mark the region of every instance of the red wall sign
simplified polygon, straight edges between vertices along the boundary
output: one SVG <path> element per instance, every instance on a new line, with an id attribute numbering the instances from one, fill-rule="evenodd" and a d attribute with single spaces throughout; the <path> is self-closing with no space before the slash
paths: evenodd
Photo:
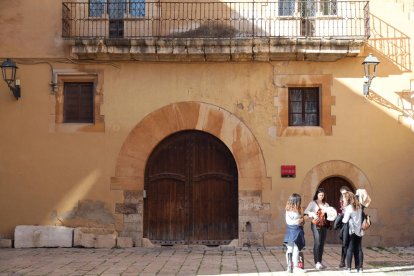
<path id="1" fill-rule="evenodd" d="M 295 177 L 296 175 L 296 166 L 294 165 L 282 165 L 281 168 L 281 177 Z"/>

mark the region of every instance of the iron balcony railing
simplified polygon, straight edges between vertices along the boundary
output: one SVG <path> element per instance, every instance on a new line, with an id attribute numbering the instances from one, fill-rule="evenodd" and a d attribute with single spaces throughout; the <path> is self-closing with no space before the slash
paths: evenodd
<path id="1" fill-rule="evenodd" d="M 312 38 L 365 39 L 369 37 L 369 1 L 307 0 L 303 1 L 287 0 L 255 2 L 151 2 L 141 0 L 120 1 L 116 0 L 91 0 L 86 2 L 75 1 L 69 2 L 63 2 L 62 23 L 62 36 L 68 39 L 101 38 L 124 38 L 128 39 L 151 38 L 256 38 L 277 37 L 294 38 L 303 37 Z"/>

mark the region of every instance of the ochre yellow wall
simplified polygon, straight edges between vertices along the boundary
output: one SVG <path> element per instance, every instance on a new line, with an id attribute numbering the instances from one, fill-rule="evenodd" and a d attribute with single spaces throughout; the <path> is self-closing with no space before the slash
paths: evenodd
<path id="1" fill-rule="evenodd" d="M 305 182 L 310 171 L 322 163 L 335 160 L 351 164 L 365 176 L 364 181 L 373 201 L 370 207 L 374 222 L 368 242 L 381 245 L 405 245 L 413 243 L 414 205 L 411 194 L 414 177 L 411 166 L 414 162 L 414 128 L 400 118 L 401 112 L 390 107 L 399 105 L 398 92 L 410 89 L 410 80 L 414 79 L 413 72 L 403 72 L 377 50 L 366 47 L 358 58 L 346 58 L 336 62 L 312 62 L 294 61 L 286 62 L 192 63 L 96 62 L 83 62 L 69 59 L 69 42 L 62 40 L 60 31 L 61 13 L 61 1 L 50 0 L 39 3 L 20 0 L 2 0 L 0 4 L 0 37 L 4 38 L 0 44 L 0 58 L 10 57 L 17 61 L 19 68 L 17 74 L 22 86 L 22 97 L 16 102 L 3 81 L 0 82 L 0 237 L 12 238 L 15 226 L 41 224 L 60 225 L 62 220 L 79 211 L 85 202 L 97 210 L 90 220 L 73 219 L 70 225 L 103 226 L 122 228 L 122 216 L 114 213 L 115 203 L 123 201 L 123 191 L 110 189 L 111 177 L 115 176 L 115 167 L 121 147 L 132 129 L 150 113 L 176 102 L 201 102 L 217 106 L 231 113 L 245 124 L 257 140 L 263 154 L 267 175 L 271 180 L 271 187 L 263 186 L 262 201 L 270 203 L 271 215 L 266 243 L 280 246 L 284 233 L 284 207 L 287 197 L 294 192 L 302 193 L 306 206 L 313 192 Z M 335 120 L 331 135 L 313 136 L 277 136 L 278 111 L 275 104 L 278 88 L 275 80 L 277 76 L 286 74 L 305 75 L 332 75 L 331 95 L 335 99 L 330 111 Z M 104 117 L 105 130 L 96 132 L 56 131 L 49 129 L 53 105 L 51 101 L 51 69 L 74 69 L 82 72 L 101 71 L 103 100 L 101 113 Z M 362 95 L 362 61 L 370 51 L 381 60 L 378 77 L 374 79 L 371 88 L 380 98 L 367 98 Z M 408 20 L 404 21 L 397 14 L 393 17 L 387 16 L 388 22 L 394 20 L 399 28 L 410 37 L 414 37 L 414 30 L 407 27 Z M 297 173 L 295 178 L 287 179 L 280 177 L 280 165 L 296 164 Z M 384 16 L 380 1 L 371 1 L 371 12 Z M 352 183 L 358 188 L 360 183 Z M 310 232 L 308 224 L 305 231 Z"/>

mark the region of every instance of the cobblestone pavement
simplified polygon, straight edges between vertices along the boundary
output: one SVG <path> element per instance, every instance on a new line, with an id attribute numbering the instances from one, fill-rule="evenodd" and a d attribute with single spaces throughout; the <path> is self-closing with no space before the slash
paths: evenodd
<path id="1" fill-rule="evenodd" d="M 229 249 L 207 248 L 164 248 L 93 249 L 75 248 L 43 248 L 21 249 L 0 249 L 0 275 L 187 275 L 290 275 L 286 271 L 286 261 L 284 253 L 281 247 L 267 248 L 248 248 Z M 364 274 L 373 275 L 414 275 L 414 247 L 396 247 L 392 248 L 364 248 Z M 324 262 L 329 268 L 319 271 L 314 268 L 312 252 L 310 249 L 305 249 L 305 273 L 300 274 L 317 275 L 345 275 L 349 274 L 338 268 L 340 247 L 330 246 L 325 249 Z"/>

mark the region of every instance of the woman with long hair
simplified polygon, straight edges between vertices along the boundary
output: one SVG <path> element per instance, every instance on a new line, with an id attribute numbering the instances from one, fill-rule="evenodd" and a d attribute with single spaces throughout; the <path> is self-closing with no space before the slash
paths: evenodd
<path id="1" fill-rule="evenodd" d="M 285 216 L 287 227 L 284 242 L 287 248 L 286 256 L 288 267 L 288 272 L 292 273 L 294 271 L 296 272 L 303 271 L 303 269 L 299 267 L 299 253 L 305 245 L 304 233 L 303 226 L 303 222 L 304 222 L 301 204 L 301 197 L 299 194 L 293 193 L 289 198 L 286 204 L 285 210 L 286 210 Z"/>
<path id="2" fill-rule="evenodd" d="M 339 237 L 341 241 L 342 246 L 341 249 L 341 260 L 339 266 L 339 268 L 344 268 L 345 266 L 345 262 L 347 250 L 350 241 L 348 224 L 345 224 L 343 222 L 340 228 L 340 233 Z M 344 194 L 347 192 L 351 192 L 350 188 L 347 186 L 342 186 L 340 189 L 341 196 L 340 199 L 340 209 L 338 213 L 339 216 L 341 216 L 340 220 L 340 224 L 341 223 L 345 209 L 346 204 L 344 202 Z"/>
<path id="3" fill-rule="evenodd" d="M 342 222 L 348 224 L 350 239 L 346 255 L 346 271 L 351 271 L 352 257 L 354 257 L 355 261 L 355 266 L 358 272 L 362 272 L 363 266 L 362 238 L 364 234 L 362 227 L 362 219 L 363 219 L 361 206 L 356 196 L 351 192 L 345 192 L 344 195 L 344 201 L 345 207 L 344 216 Z"/>
<path id="4" fill-rule="evenodd" d="M 308 205 L 304 212 L 306 217 L 312 218 L 311 229 L 313 234 L 314 240 L 314 244 L 313 251 L 315 266 L 316 269 L 323 269 L 327 267 L 322 263 L 322 259 L 326 237 L 327 231 L 327 225 L 323 224 L 324 219 L 326 223 L 326 208 L 330 206 L 326 201 L 326 196 L 324 188 L 318 188 L 315 193 L 312 201 Z"/>

